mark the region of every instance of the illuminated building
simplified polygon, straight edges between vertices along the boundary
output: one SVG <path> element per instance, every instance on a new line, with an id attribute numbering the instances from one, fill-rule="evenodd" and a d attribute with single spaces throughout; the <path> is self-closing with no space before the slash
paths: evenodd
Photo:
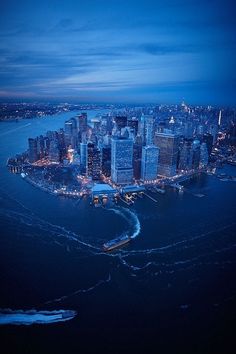
<path id="1" fill-rule="evenodd" d="M 101 175 L 101 154 L 99 149 L 92 143 L 88 143 L 87 146 L 87 175 L 91 177 L 96 180 L 97 179 L 99 179 Z"/>
<path id="2" fill-rule="evenodd" d="M 117 184 L 128 184 L 132 182 L 133 176 L 133 140 L 120 137 L 113 137 L 111 140 L 111 177 L 113 182 Z"/>
<path id="3" fill-rule="evenodd" d="M 155 138 L 155 145 L 160 149 L 159 153 L 158 174 L 160 175 L 168 177 L 174 176 L 176 174 L 177 160 L 178 150 L 178 146 L 179 140 L 177 135 L 170 133 L 156 133 Z"/>
<path id="4" fill-rule="evenodd" d="M 208 155 L 208 151 L 206 143 L 203 142 L 200 147 L 200 167 L 206 167 L 208 164 L 209 157 Z"/>
<path id="5" fill-rule="evenodd" d="M 85 175 L 87 171 L 87 143 L 80 143 L 80 162 L 81 174 Z"/>
<path id="6" fill-rule="evenodd" d="M 153 146 L 144 146 L 142 149 L 142 154 L 141 173 L 141 179 L 144 181 L 149 181 L 157 179 L 158 163 L 159 150 L 156 146 L 152 145 Z"/>

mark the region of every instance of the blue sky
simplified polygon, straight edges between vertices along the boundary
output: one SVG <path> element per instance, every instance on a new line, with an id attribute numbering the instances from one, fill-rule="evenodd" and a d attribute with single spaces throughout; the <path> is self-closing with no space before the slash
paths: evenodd
<path id="1" fill-rule="evenodd" d="M 192 0 L 184 1 L 118 0 L 30 1 L 22 0 L 13 1 L 9 0 L 0 2 L 0 98 L 19 98 L 71 100 L 77 102 L 121 102 L 140 103 L 145 102 L 176 103 L 184 98 L 187 102 L 201 104 L 236 104 L 236 7 L 230 0 Z"/>

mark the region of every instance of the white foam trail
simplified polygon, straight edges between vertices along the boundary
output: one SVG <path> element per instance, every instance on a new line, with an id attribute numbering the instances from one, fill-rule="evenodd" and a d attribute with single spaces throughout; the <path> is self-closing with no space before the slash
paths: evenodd
<path id="1" fill-rule="evenodd" d="M 42 230 L 45 231 L 50 231 L 51 234 L 54 235 L 56 234 L 56 237 L 63 237 L 71 241 L 73 241 L 81 245 L 85 246 L 91 250 L 101 251 L 100 250 L 100 248 L 85 242 L 80 239 L 79 240 L 79 235 L 61 226 L 53 224 L 36 216 L 32 215 L 27 215 L 22 213 L 7 209 L 1 209 L 0 207 L 0 214 L 1 212 L 5 215 L 11 218 L 13 218 L 19 221 L 28 226 L 32 226 L 37 227 Z"/>
<path id="2" fill-rule="evenodd" d="M 93 291 L 94 289 L 98 287 L 102 284 L 104 284 L 110 282 L 111 278 L 111 275 L 109 274 L 108 278 L 104 280 L 105 279 L 100 280 L 94 285 L 86 289 L 80 289 L 73 292 L 67 295 L 62 296 L 58 298 L 51 300 L 48 301 L 44 303 L 44 305 L 47 304 L 55 303 L 56 302 L 60 302 L 70 297 L 81 293 L 85 293 Z"/>
<path id="3" fill-rule="evenodd" d="M 132 239 L 136 238 L 139 234 L 141 230 L 141 227 L 140 222 L 136 214 L 135 213 L 130 211 L 130 210 L 123 207 L 120 207 L 121 210 L 113 208 L 107 210 L 110 210 L 124 218 L 127 222 L 133 226 L 134 228 L 133 234 L 130 236 Z M 127 213 L 132 217 L 130 218 L 129 218 L 124 214 Z"/>
<path id="4" fill-rule="evenodd" d="M 7 131 L 0 134 L 0 137 L 10 134 L 13 132 L 17 131 L 21 129 L 31 125 L 31 123 L 28 123 L 22 126 L 16 127 L 18 128 L 11 129 Z"/>
<path id="5" fill-rule="evenodd" d="M 28 310 L 26 311 L 22 310 L 0 309 L 0 325 L 21 325 L 44 324 L 48 324 L 67 321 L 73 319 L 77 314 L 77 312 L 72 310 L 60 310 L 46 311 Z"/>

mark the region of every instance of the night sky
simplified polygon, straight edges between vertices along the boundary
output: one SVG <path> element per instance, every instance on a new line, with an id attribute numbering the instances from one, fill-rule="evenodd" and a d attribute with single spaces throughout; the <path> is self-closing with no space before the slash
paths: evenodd
<path id="1" fill-rule="evenodd" d="M 0 6 L 0 99 L 47 99 L 70 100 L 76 102 L 85 102 L 176 103 L 183 100 L 193 104 L 232 105 L 236 104 L 236 6 L 229 0 L 168 1 L 130 0 L 79 0 L 49 1 L 2 0 Z"/>

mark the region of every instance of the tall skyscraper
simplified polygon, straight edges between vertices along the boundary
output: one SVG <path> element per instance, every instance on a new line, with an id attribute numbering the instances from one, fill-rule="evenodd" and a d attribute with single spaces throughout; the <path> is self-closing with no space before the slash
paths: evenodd
<path id="1" fill-rule="evenodd" d="M 200 147 L 200 167 L 206 167 L 208 164 L 209 157 L 208 154 L 207 144 L 203 142 Z"/>
<path id="2" fill-rule="evenodd" d="M 58 147 L 58 143 L 57 140 L 54 140 L 50 141 L 49 155 L 48 157 L 50 162 L 54 163 L 58 163 L 60 159 L 60 152 Z"/>
<path id="3" fill-rule="evenodd" d="M 206 143 L 208 151 L 208 155 L 210 156 L 212 151 L 213 143 L 213 136 L 211 134 L 207 133 L 205 134 L 204 134 L 202 138 L 202 142 Z"/>
<path id="4" fill-rule="evenodd" d="M 139 180 L 141 176 L 141 167 L 142 149 L 142 139 L 140 135 L 137 135 L 133 146 L 133 164 L 134 178 L 137 180 Z"/>
<path id="5" fill-rule="evenodd" d="M 194 169 L 198 169 L 199 168 L 200 160 L 200 141 L 197 139 L 195 139 L 192 144 L 193 156 L 193 161 L 192 165 Z"/>
<path id="6" fill-rule="evenodd" d="M 113 182 L 117 184 L 128 184 L 132 182 L 133 178 L 133 140 L 120 137 L 113 137 L 111 141 L 111 177 Z"/>
<path id="7" fill-rule="evenodd" d="M 154 145 L 151 146 L 144 146 L 142 149 L 142 155 L 141 174 L 141 179 L 144 181 L 149 181 L 157 179 L 158 165 L 159 149 Z"/>
<path id="8" fill-rule="evenodd" d="M 158 174 L 164 176 L 170 177 L 175 175 L 176 173 L 177 162 L 178 150 L 178 144 L 179 140 L 177 135 L 170 133 L 156 133 L 155 138 L 155 144 L 160 150 L 159 155 Z"/>
<path id="9" fill-rule="evenodd" d="M 37 139 L 31 138 L 30 138 L 28 139 L 29 157 L 29 162 L 32 163 L 36 162 L 38 159 L 37 141 Z"/>
<path id="10" fill-rule="evenodd" d="M 87 129 L 87 113 L 84 112 L 84 113 L 79 114 L 77 118 L 78 124 L 78 129 L 82 137 L 82 133 L 86 133 Z"/>
<path id="11" fill-rule="evenodd" d="M 81 174 L 85 175 L 87 171 L 87 143 L 80 143 L 80 160 Z"/>
<path id="12" fill-rule="evenodd" d="M 88 143 L 87 146 L 87 175 L 91 177 L 93 178 L 91 179 L 99 179 L 101 175 L 101 157 L 100 150 L 92 143 Z"/>
<path id="13" fill-rule="evenodd" d="M 109 177 L 111 174 L 111 146 L 103 146 L 102 149 L 102 173 L 107 177 Z"/>
<path id="14" fill-rule="evenodd" d="M 73 122 L 71 120 L 67 120 L 69 121 L 66 121 L 64 127 L 65 133 L 64 138 L 65 136 L 65 143 L 67 147 L 71 144 L 71 140 L 73 133 Z"/>
<path id="15" fill-rule="evenodd" d="M 193 140 L 191 139 L 184 139 L 184 140 L 180 148 L 179 158 L 178 169 L 181 170 L 188 170 L 192 169 L 193 153 L 192 148 L 192 144 Z"/>

